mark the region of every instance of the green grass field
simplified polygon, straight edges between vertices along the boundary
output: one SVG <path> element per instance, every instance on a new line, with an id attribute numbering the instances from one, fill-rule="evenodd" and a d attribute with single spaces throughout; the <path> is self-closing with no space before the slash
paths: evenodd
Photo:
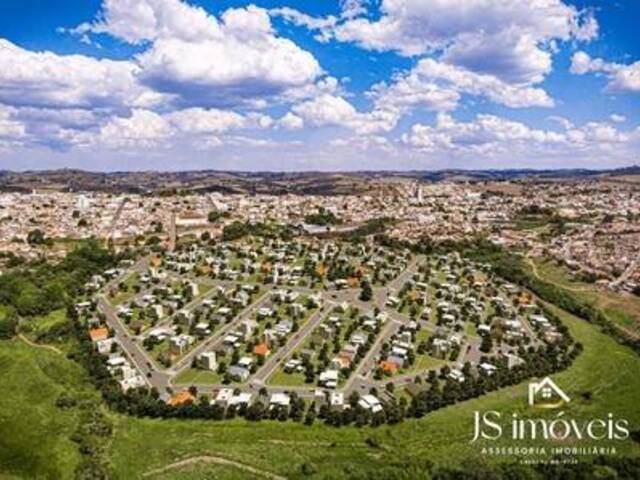
<path id="1" fill-rule="evenodd" d="M 34 319 L 29 321 L 29 325 L 32 329 L 30 333 L 36 336 L 41 333 L 44 333 L 54 327 L 65 322 L 66 322 L 66 314 L 65 309 L 60 309 L 52 312 L 47 315 L 39 317 L 35 317 Z"/>
<path id="2" fill-rule="evenodd" d="M 289 373 L 284 372 L 280 367 L 266 380 L 269 385 L 284 386 L 306 386 L 312 387 L 316 384 L 314 383 L 309 384 L 305 383 L 305 375 L 299 372 Z"/>
<path id="3" fill-rule="evenodd" d="M 217 384 L 222 382 L 222 375 L 221 375 L 214 371 L 197 369 L 198 368 L 189 368 L 182 372 L 173 379 L 173 383 L 176 385 L 186 385 L 188 386 L 194 384 Z"/>
<path id="4" fill-rule="evenodd" d="M 497 410 L 525 415 L 530 412 L 526 402 L 526 383 L 431 413 L 422 420 L 409 420 L 394 426 L 337 429 L 317 422 L 310 428 L 300 424 L 269 421 L 250 423 L 240 419 L 226 422 L 142 419 L 108 414 L 115 426 L 113 438 L 107 446 L 114 478 L 138 478 L 145 473 L 165 469 L 148 478 L 251 478 L 267 472 L 289 478 L 303 478 L 302 464 L 312 464 L 319 474 L 312 478 L 342 479 L 352 472 L 381 471 L 395 464 L 400 469 L 407 469 L 406 464 L 431 460 L 444 464 L 456 464 L 465 459 L 481 458 L 482 443 L 470 444 L 474 411 Z M 3 394 L 0 398 L 0 472 L 27 478 L 71 478 L 79 457 L 76 446 L 69 439 L 77 424 L 75 409 L 61 410 L 54 405 L 61 392 L 70 392 L 76 395 L 96 396 L 96 392 L 88 385 L 83 370 L 64 356 L 14 340 L 0 342 L 0 372 Z M 628 419 L 635 431 L 640 423 L 640 410 L 636 407 L 640 392 L 640 358 L 586 322 L 558 311 L 575 338 L 584 345 L 584 351 L 568 370 L 553 377 L 573 400 L 565 409 L 566 416 L 583 420 L 615 413 L 616 417 Z M 640 446 L 629 440 L 615 444 L 619 454 L 640 456 Z M 210 462 L 171 466 L 176 462 L 204 455 Z M 371 447 L 365 441 L 373 436 L 380 446 Z M 220 460 L 236 462 L 234 466 L 215 463 Z M 501 461 L 492 457 L 484 460 Z"/>
<path id="5" fill-rule="evenodd" d="M 601 311 L 611 320 L 636 335 L 640 335 L 640 297 L 632 295 L 601 290 L 596 285 L 584 282 L 574 278 L 566 269 L 549 260 L 535 259 L 535 264 L 538 275 L 543 279 L 569 290 L 578 297 L 590 303 Z"/>
<path id="6" fill-rule="evenodd" d="M 73 409 L 64 411 L 57 408 L 54 403 L 61 393 L 96 396 L 96 392 L 90 386 L 82 367 L 49 350 L 31 347 L 19 340 L 0 342 L 0 377 L 2 381 L 2 394 L 0 398 L 0 472 L 17 475 L 24 478 L 71 478 L 75 467 L 80 458 L 76 445 L 69 439 L 76 427 L 77 414 Z"/>

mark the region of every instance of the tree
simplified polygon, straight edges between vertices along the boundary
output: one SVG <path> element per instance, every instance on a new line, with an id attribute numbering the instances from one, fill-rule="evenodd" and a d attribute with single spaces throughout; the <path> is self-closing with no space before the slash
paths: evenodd
<path id="1" fill-rule="evenodd" d="M 217 211 L 210 211 L 208 214 L 208 222 L 211 223 L 215 223 L 222 217 L 222 213 Z"/>
<path id="2" fill-rule="evenodd" d="M 13 337 L 16 333 L 18 322 L 18 317 L 16 313 L 12 310 L 2 319 L 0 319 L 0 339 L 9 339 Z"/>
<path id="3" fill-rule="evenodd" d="M 493 344 L 492 339 L 490 335 L 487 335 L 482 338 L 481 346 L 480 344 L 480 350 L 485 353 L 490 353 L 493 346 Z"/>
<path id="4" fill-rule="evenodd" d="M 361 291 L 359 297 L 360 300 L 365 301 L 369 301 L 371 300 L 373 296 L 373 292 L 369 282 L 368 282 L 364 280 L 361 283 Z"/>
<path id="5" fill-rule="evenodd" d="M 39 229 L 35 229 L 30 231 L 27 235 L 27 243 L 31 245 L 42 245 L 46 243 L 46 239 L 44 233 Z"/>

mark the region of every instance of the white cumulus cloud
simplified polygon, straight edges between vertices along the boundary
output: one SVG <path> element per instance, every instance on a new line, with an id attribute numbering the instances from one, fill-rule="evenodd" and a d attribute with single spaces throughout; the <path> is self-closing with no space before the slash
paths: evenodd
<path id="1" fill-rule="evenodd" d="M 605 73 L 609 80 L 606 90 L 611 93 L 620 92 L 640 92 L 640 60 L 628 65 L 611 62 L 607 62 L 599 58 L 591 58 L 586 52 L 578 51 L 573 56 L 570 71 L 577 75 L 582 75 L 593 72 L 598 72 Z"/>

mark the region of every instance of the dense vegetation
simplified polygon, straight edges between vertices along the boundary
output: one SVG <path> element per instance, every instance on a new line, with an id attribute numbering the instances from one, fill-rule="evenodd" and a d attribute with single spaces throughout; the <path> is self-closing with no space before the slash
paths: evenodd
<path id="1" fill-rule="evenodd" d="M 321 207 L 318 212 L 306 215 L 304 219 L 305 223 L 316 225 L 325 226 L 333 225 L 341 223 L 341 219 L 340 219 L 332 212 Z"/>
<path id="2" fill-rule="evenodd" d="M 62 261 L 56 264 L 51 264 L 44 261 L 32 266 L 17 269 L 0 276 L 0 304 L 14 311 L 19 315 L 24 317 L 47 314 L 52 311 L 63 307 L 80 293 L 83 286 L 93 275 L 101 272 L 113 264 L 114 257 L 95 240 L 88 240 L 80 245 L 66 256 Z"/>
<path id="3" fill-rule="evenodd" d="M 244 237 L 250 235 L 267 238 L 278 238 L 286 240 L 293 238 L 294 234 L 293 229 L 289 226 L 271 223 L 264 223 L 260 222 L 254 223 L 235 221 L 223 227 L 223 235 L 222 237 L 224 241 L 233 241 Z"/>

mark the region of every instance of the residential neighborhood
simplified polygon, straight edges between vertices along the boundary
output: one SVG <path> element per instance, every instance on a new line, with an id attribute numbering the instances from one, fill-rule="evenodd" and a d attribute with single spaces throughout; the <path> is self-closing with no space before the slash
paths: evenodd
<path id="1" fill-rule="evenodd" d="M 489 265 L 475 262 L 455 253 L 440 255 L 415 254 L 411 250 L 380 246 L 371 240 L 356 244 L 337 239 L 324 239 L 310 236 L 287 240 L 250 236 L 235 241 L 191 244 L 179 250 L 161 250 L 95 276 L 86 288 L 93 293 L 75 306 L 97 351 L 103 354 L 109 371 L 125 391 L 142 386 L 154 387 L 169 405 L 195 401 L 196 395 L 206 395 L 214 405 L 249 405 L 260 396 L 268 395 L 270 405 L 289 408 L 289 401 L 300 398 L 337 409 L 350 408 L 348 400 L 356 391 L 361 407 L 374 412 L 401 393 L 414 396 L 432 375 L 463 384 L 469 376 L 487 376 L 522 365 L 525 352 L 563 340 L 563 334 L 536 301 L 534 295 L 494 275 Z"/>

